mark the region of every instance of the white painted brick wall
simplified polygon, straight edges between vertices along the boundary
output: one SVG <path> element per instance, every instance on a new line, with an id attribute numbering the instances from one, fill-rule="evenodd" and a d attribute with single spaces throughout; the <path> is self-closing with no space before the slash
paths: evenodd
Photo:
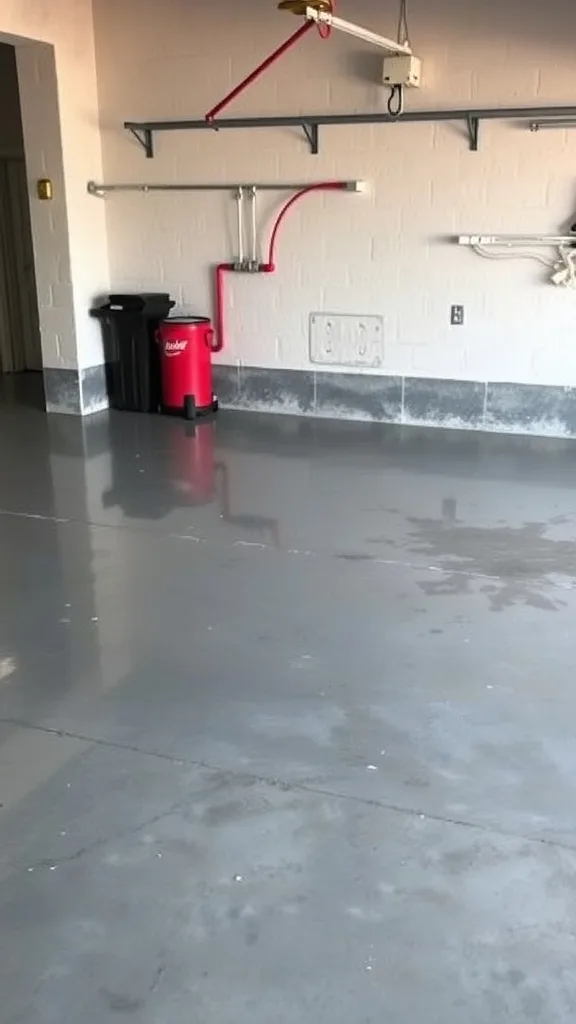
<path id="1" fill-rule="evenodd" d="M 23 112 L 24 136 L 25 140 L 38 297 L 43 364 L 48 367 L 71 368 L 78 366 L 68 231 L 68 223 L 60 130 L 55 92 L 56 86 L 53 47 L 45 45 L 18 46 L 17 57 Z M 54 199 L 42 202 L 36 198 L 35 182 L 38 177 L 50 177 L 53 182 Z M 56 284 L 69 290 L 65 298 L 54 293 Z"/>
<path id="2" fill-rule="evenodd" d="M 26 158 L 31 200 L 31 216 L 38 288 L 44 366 L 65 368 L 86 367 L 102 363 L 102 349 L 98 325 L 87 315 L 95 297 L 108 291 L 108 260 L 104 209 L 86 194 L 86 180 L 102 172 L 92 10 L 91 0 L 61 0 L 56 4 L 43 0 L 2 0 L 0 7 L 0 40 L 15 44 L 20 85 Z M 54 201 L 42 202 L 36 198 L 35 181 L 44 176 L 54 179 Z"/>
<path id="3" fill-rule="evenodd" d="M 222 361 L 267 366 L 308 368 L 308 317 L 311 310 L 384 315 L 386 345 L 383 373 L 576 385 L 576 294 L 549 286 L 544 268 L 533 262 L 488 262 L 447 242 L 448 236 L 470 232 L 556 232 L 569 224 L 576 209 L 576 130 L 532 134 L 524 127 L 493 122 L 481 126 L 480 153 L 470 153 L 463 124 L 343 127 L 322 130 L 320 156 L 310 156 L 301 134 L 289 128 L 255 132 L 162 134 L 156 137 L 157 157 L 150 162 L 121 126 L 124 119 L 198 118 L 298 25 L 296 20 L 275 10 L 275 0 L 193 2 L 189 0 L 124 0 L 123 4 L 94 0 L 96 45 L 105 177 L 108 181 L 293 180 L 361 178 L 371 182 L 368 195 L 309 196 L 285 223 L 279 242 L 277 275 L 256 277 L 229 277 L 228 338 Z M 576 8 L 572 0 L 535 1 L 410 0 L 412 45 L 424 62 L 424 89 L 406 95 L 409 108 L 576 103 L 574 68 Z M 210 266 L 233 255 L 234 202 L 228 196 L 197 194 L 121 195 L 106 199 L 111 282 L 116 289 L 165 288 L 188 307 L 204 314 L 212 309 Z M 228 115 L 384 110 L 385 92 L 377 83 L 382 55 L 353 39 L 335 33 L 327 43 L 311 36 L 230 107 Z M 339 0 L 341 15 L 389 35 L 394 35 L 398 5 L 377 0 Z M 260 202 L 265 240 L 281 197 L 266 195 Z M 465 305 L 465 327 L 449 327 L 450 303 Z"/>

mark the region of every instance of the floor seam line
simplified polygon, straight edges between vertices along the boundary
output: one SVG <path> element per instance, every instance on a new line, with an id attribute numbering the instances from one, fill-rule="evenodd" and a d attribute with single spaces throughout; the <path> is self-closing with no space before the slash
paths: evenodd
<path id="1" fill-rule="evenodd" d="M 497 827 L 463 819 L 452 818 L 418 809 L 389 803 L 373 798 L 344 793 L 333 790 L 296 781 L 289 781 L 263 775 L 250 771 L 239 770 L 218 766 L 208 762 L 164 753 L 114 741 L 74 733 L 53 727 L 37 725 L 16 719 L 0 717 L 0 724 L 10 724 L 17 727 L 113 749 L 121 750 L 147 757 L 152 757 L 167 761 L 177 766 L 186 766 L 214 772 L 232 779 L 247 779 L 278 789 L 291 790 L 353 802 L 413 818 L 417 818 L 474 830 L 507 838 L 576 852 L 576 845 L 540 836 L 531 836 L 501 829 Z"/>
<path id="2" fill-rule="evenodd" d="M 382 558 L 362 552 L 353 552 L 342 554 L 305 549 L 291 548 L 279 548 L 273 545 L 263 543 L 255 544 L 240 542 L 236 540 L 226 545 L 227 548 L 248 547 L 255 551 L 274 552 L 281 554 L 368 565 L 382 565 L 417 572 L 432 572 L 447 576 L 460 576 L 474 580 L 486 580 L 498 583 L 521 580 L 524 584 L 532 584 L 572 592 L 576 590 L 576 576 L 565 582 L 529 575 L 519 577 L 511 574 L 501 573 L 485 573 L 456 566 L 433 565 L 392 558 Z M 159 541 L 166 540 L 181 540 L 192 541 L 199 545 L 205 545 L 210 550 L 222 551 L 222 545 L 208 539 L 191 534 L 167 533 L 160 533 L 146 526 L 137 526 L 119 523 L 112 524 L 74 518 L 59 517 L 0 509 L 0 516 L 25 519 L 32 521 L 53 523 L 59 525 L 74 525 L 96 530 L 119 531 L 156 537 Z"/>

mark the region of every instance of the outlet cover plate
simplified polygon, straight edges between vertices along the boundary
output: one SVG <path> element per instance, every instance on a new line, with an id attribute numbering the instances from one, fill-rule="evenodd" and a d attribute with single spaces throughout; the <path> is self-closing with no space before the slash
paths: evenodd
<path id="1" fill-rule="evenodd" d="M 310 314 L 309 334 L 311 363 L 352 367 L 382 367 L 384 360 L 384 325 L 382 316 L 373 315 L 332 314 L 315 312 Z"/>

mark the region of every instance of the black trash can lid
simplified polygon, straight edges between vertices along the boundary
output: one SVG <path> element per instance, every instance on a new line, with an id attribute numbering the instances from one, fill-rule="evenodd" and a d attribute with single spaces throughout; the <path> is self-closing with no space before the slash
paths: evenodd
<path id="1" fill-rule="evenodd" d="M 164 308 L 167 306 L 170 310 L 175 304 L 168 293 L 164 293 L 144 292 L 145 293 L 117 293 L 109 295 L 109 305 L 113 308 L 118 308 L 126 310 L 141 311 L 149 309 Z"/>
<path id="2" fill-rule="evenodd" d="M 142 293 L 133 295 L 123 294 L 110 294 L 108 302 L 90 311 L 92 316 L 104 318 L 121 314 L 138 314 L 150 319 L 161 319 L 169 314 L 170 310 L 175 306 L 175 302 L 169 298 L 168 293 Z"/>

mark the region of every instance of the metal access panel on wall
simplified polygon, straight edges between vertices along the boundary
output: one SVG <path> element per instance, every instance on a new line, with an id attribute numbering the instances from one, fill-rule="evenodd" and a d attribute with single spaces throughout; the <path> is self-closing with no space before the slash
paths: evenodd
<path id="1" fill-rule="evenodd" d="M 379 367 L 383 365 L 384 357 L 384 340 L 383 317 L 374 315 L 363 316 L 357 315 L 313 313 L 310 316 L 310 359 L 314 363 L 352 367 Z"/>

